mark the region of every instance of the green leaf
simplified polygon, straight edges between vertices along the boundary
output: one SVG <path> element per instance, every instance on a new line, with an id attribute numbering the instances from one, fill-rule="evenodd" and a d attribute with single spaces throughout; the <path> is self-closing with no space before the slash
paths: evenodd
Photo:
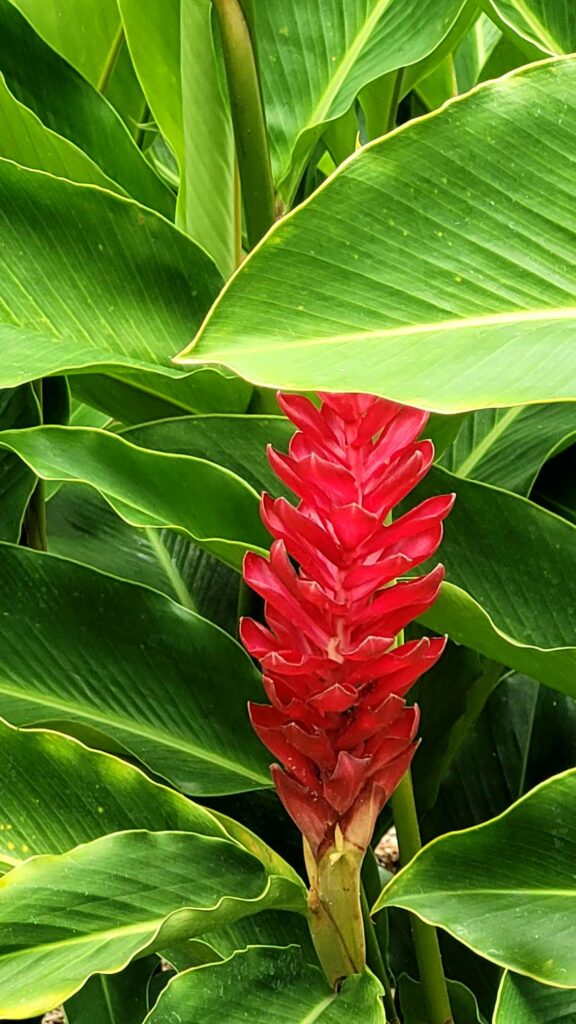
<path id="1" fill-rule="evenodd" d="M 119 974 L 109 975 L 98 975 L 90 979 L 78 993 L 65 1003 L 67 1024 L 141 1024 L 148 1010 L 147 999 L 147 987 L 158 964 L 158 957 L 150 956 L 135 961 Z"/>
<path id="2" fill-rule="evenodd" d="M 576 695 L 574 684 L 574 645 L 572 600 L 574 571 L 571 567 L 576 555 L 576 533 L 572 525 L 545 511 L 526 499 L 471 480 L 462 480 L 435 466 L 413 494 L 414 502 L 435 494 L 456 491 L 457 500 L 447 523 L 441 554 L 447 570 L 447 580 L 435 605 L 421 620 L 424 624 L 481 653 L 493 660 L 508 665 L 568 694 Z"/>
<path id="3" fill-rule="evenodd" d="M 133 528 L 119 518 L 108 504 L 98 493 L 88 487 L 65 484 L 47 504 L 47 515 L 50 552 L 99 569 L 119 577 L 153 587 L 232 633 L 236 632 L 239 577 L 237 573 L 175 531 L 146 528 Z"/>
<path id="4" fill-rule="evenodd" d="M 344 8 L 337 0 L 325 0 L 322 10 L 322 42 L 319 46 L 317 10 L 305 0 L 280 0 L 274 4 L 256 4 L 252 20 L 261 74 L 274 177 L 282 194 L 290 200 L 323 125 L 337 118 L 349 109 L 359 91 L 368 83 L 390 71 L 415 63 L 431 52 L 448 32 L 463 6 L 463 0 L 429 0 L 424 5 L 418 0 L 348 0 Z"/>
<path id="5" fill-rule="evenodd" d="M 153 0 L 120 0 L 119 5 L 132 58 L 153 115 L 176 155 L 180 171 L 177 223 L 211 254 L 226 278 L 237 264 L 235 224 L 234 142 L 219 41 L 212 22 L 212 4 L 207 0 L 167 0 L 160 6 Z"/>
<path id="6" fill-rule="evenodd" d="M 17 725 L 49 724 L 86 737 L 90 745 L 103 745 L 106 736 L 184 792 L 203 795 L 244 791 L 269 787 L 269 756 L 252 731 L 246 711 L 246 701 L 261 694 L 259 675 L 240 646 L 220 629 L 160 594 L 63 559 L 7 545 L 0 545 L 0 571 L 5 584 L 0 593 L 0 613 L 4 627 L 0 634 L 0 714 Z"/>
<path id="7" fill-rule="evenodd" d="M 298 947 L 293 946 L 286 949 L 261 946 L 239 952 L 223 962 L 193 969 L 176 976 L 165 989 L 146 1020 L 146 1024 L 170 1024 L 174 1021 L 189 1019 L 201 1024 L 221 1019 L 228 1024 L 244 1024 L 246 1020 L 265 1021 L 269 1024 L 310 1024 L 314 1022 L 331 1024 L 385 1024 L 381 985 L 372 974 L 356 975 L 345 980 L 338 994 L 332 990 L 319 969 L 306 963 Z"/>
<path id="8" fill-rule="evenodd" d="M 174 197 L 139 150 L 116 111 L 81 75 L 47 45 L 9 0 L 0 0 L 0 61 L 7 88 L 14 98 L 35 114 L 46 128 L 62 137 L 87 156 L 107 178 L 116 183 L 135 199 L 171 218 L 174 210 Z M 4 131 L 0 151 L 3 156 L 17 158 L 19 142 Z M 17 129 L 15 109 L 7 112 L 15 132 L 24 133 L 32 118 L 23 118 L 21 127 Z M 32 166 L 43 168 L 40 151 Z M 73 173 L 81 173 L 77 156 Z M 93 181 L 95 172 L 89 171 L 90 176 L 82 180 Z M 52 139 L 52 152 L 56 149 L 56 141 Z"/>
<path id="9" fill-rule="evenodd" d="M 99 429 L 46 426 L 23 431 L 5 431 L 0 434 L 0 446 L 12 449 L 43 479 L 87 483 L 101 493 L 120 516 L 133 526 L 159 528 L 168 526 L 182 530 L 192 539 L 238 570 L 247 546 L 268 548 L 269 536 L 258 517 L 258 494 L 239 477 L 207 460 L 150 451 L 131 444 L 119 436 Z"/>
<path id="10" fill-rule="evenodd" d="M 171 352 L 196 328 L 220 285 L 220 278 L 207 255 L 162 218 L 135 203 L 91 187 L 74 184 L 0 161 L 0 184 L 4 199 L 1 226 L 4 244 L 0 328 L 3 359 L 0 374 L 0 386 L 4 388 L 52 374 L 88 370 L 145 370 L 155 389 L 164 376 L 164 387 L 183 405 L 190 385 L 171 365 Z M 82 283 L 77 268 L 89 268 L 89 279 Z M 34 279 L 33 293 L 26 285 Z"/>
<path id="11" fill-rule="evenodd" d="M 542 985 L 529 979 L 507 972 L 503 978 L 492 1024 L 569 1024 L 570 1018 L 576 1019 L 576 993 L 572 990 L 564 990 Z"/>
<path id="12" fill-rule="evenodd" d="M 292 910 L 304 907 L 303 887 L 277 892 L 262 864 L 233 841 L 183 832 L 153 832 L 137 831 L 106 836 L 61 855 L 32 858 L 6 875 L 0 885 L 0 918 L 3 928 L 3 950 L 0 956 L 0 1014 L 19 1020 L 47 1010 L 75 993 L 89 977 L 98 973 L 116 973 L 139 953 L 201 934 L 205 930 L 275 905 Z"/>
<path id="13" fill-rule="evenodd" d="M 493 9 L 505 23 L 521 36 L 537 46 L 547 54 L 571 54 L 576 48 L 576 11 L 571 0 L 489 0 L 489 8 Z"/>
<path id="14" fill-rule="evenodd" d="M 19 458 L 5 450 L 0 453 L 0 478 L 2 482 L 2 501 L 0 507 L 0 540 L 18 542 L 20 535 L 23 517 L 31 495 L 36 485 L 36 478 Z M 26 385 L 18 388 L 0 391 L 0 432 L 4 429 L 19 428 L 34 425 L 40 421 L 39 408 L 31 385 Z"/>
<path id="15" fill-rule="evenodd" d="M 273 230 L 247 260 L 222 295 L 194 344 L 177 359 L 183 365 L 199 360 L 228 365 L 259 385 L 299 390 L 369 391 L 409 404 L 444 412 L 576 398 L 574 343 L 576 275 L 570 254 L 576 223 L 570 188 L 576 109 L 570 102 L 576 80 L 576 61 L 564 60 L 534 66 L 482 87 L 433 114 L 405 126 L 383 141 L 367 147 Z M 483 139 L 481 163 L 478 159 L 478 138 Z M 518 201 L 518 181 L 522 181 L 522 202 Z"/>
<path id="16" fill-rule="evenodd" d="M 426 921 L 442 927 L 487 959 L 541 981 L 561 987 L 576 986 L 576 967 L 573 954 L 573 932 L 576 921 L 576 887 L 574 878 L 572 849 L 576 840 L 576 822 L 572 811 L 576 793 L 576 769 L 546 781 L 497 818 L 478 827 L 441 837 L 427 846 L 384 889 L 374 909 L 390 906 L 398 906 L 411 911 Z M 549 854 L 545 872 L 540 868 L 545 849 Z"/>
<path id="17" fill-rule="evenodd" d="M 189 831 L 224 838 L 229 836 L 224 824 L 209 811 L 170 789 L 151 780 L 139 769 L 112 755 L 89 749 L 77 740 L 46 730 L 18 729 L 0 720 L 0 733 L 2 749 L 2 774 L 0 830 L 0 863 L 4 871 L 35 855 L 58 854 L 112 832 L 131 829 Z M 71 787 L 75 798 L 70 800 Z"/>
<path id="18" fill-rule="evenodd" d="M 103 69 L 108 60 L 120 22 L 116 0 L 14 0 L 14 6 L 18 8 L 46 42 L 82 73 L 84 77 L 95 86 L 100 81 Z"/>
<path id="19" fill-rule="evenodd" d="M 574 527 L 523 498 L 471 480 L 461 479 L 435 466 L 411 497 L 410 504 L 435 494 L 456 491 L 457 501 L 447 522 L 441 555 L 447 571 L 447 581 L 434 607 L 422 619 L 424 624 L 493 660 L 515 668 L 569 694 L 576 695 L 574 683 L 574 648 L 572 595 L 576 573 L 576 532 Z M 281 491 L 265 457 L 265 440 L 284 450 L 293 428 L 280 417 L 220 417 L 176 418 L 125 432 L 125 436 L 138 443 L 180 452 L 199 453 L 249 480 L 256 490 L 266 489 L 275 496 Z M 557 596 L 560 590 L 566 597 L 559 606 Z"/>
<path id="20" fill-rule="evenodd" d="M 576 407 L 571 403 L 516 407 L 508 410 L 494 409 L 479 411 L 466 417 L 457 438 L 441 459 L 441 464 L 457 475 L 483 481 L 522 494 L 528 494 L 540 469 L 551 456 L 571 444 L 576 435 Z"/>
<path id="21" fill-rule="evenodd" d="M 399 979 L 399 996 L 404 1024 L 430 1024 L 422 992 L 422 985 L 404 973 Z M 466 986 L 459 982 L 447 981 L 453 1018 L 453 1024 L 484 1024 L 474 995 Z"/>

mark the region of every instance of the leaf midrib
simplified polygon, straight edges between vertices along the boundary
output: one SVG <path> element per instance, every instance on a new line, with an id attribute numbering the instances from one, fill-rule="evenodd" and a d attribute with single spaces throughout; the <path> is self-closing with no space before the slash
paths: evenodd
<path id="1" fill-rule="evenodd" d="M 397 897 L 399 901 L 408 900 L 407 905 L 414 906 L 420 901 L 456 896 L 457 897 L 464 896 L 468 897 L 477 895 L 488 896 L 492 895 L 542 897 L 576 898 L 576 880 L 574 887 L 570 889 L 558 889 L 552 888 L 546 889 L 514 888 L 468 888 L 448 890 L 432 890 L 423 895 L 417 894 L 406 897 Z M 397 905 L 394 898 L 381 905 Z"/>
<path id="2" fill-rule="evenodd" d="M 188 741 L 183 740 L 176 742 L 168 735 L 155 728 L 148 728 L 141 724 L 136 725 L 119 716 L 115 718 L 105 713 L 91 714 L 89 710 L 52 698 L 48 699 L 44 694 L 38 695 L 36 691 L 27 689 L 25 694 L 20 690 L 11 688 L 5 681 L 0 680 L 0 694 L 17 699 L 23 703 L 36 703 L 43 707 L 73 715 L 72 721 L 86 720 L 95 724 L 108 724 L 124 730 L 129 733 L 154 740 L 163 746 L 183 752 L 191 754 L 207 764 L 214 764 L 236 775 L 259 782 L 269 788 L 270 784 L 269 779 L 247 768 L 241 768 L 221 755 L 211 752 L 209 756 L 200 748 Z"/>
<path id="3" fill-rule="evenodd" d="M 283 351 L 314 346 L 330 346 L 374 339 L 383 340 L 423 335 L 435 332 L 445 332 L 490 326 L 549 321 L 576 320 L 576 306 L 531 310 L 522 310 L 468 318 L 464 317 L 445 320 L 340 334 L 329 334 L 296 339 L 282 338 L 276 341 L 266 337 L 266 352 Z M 193 352 L 197 344 L 202 350 L 203 334 L 174 360 L 176 364 L 185 364 L 189 361 L 198 362 L 200 357 L 187 354 Z M 235 338 L 235 346 L 240 348 L 243 353 L 261 353 L 262 341 L 252 346 L 246 344 L 242 337 Z M 217 341 L 207 354 L 210 359 L 216 358 L 218 354 Z M 212 328 L 211 333 L 216 334 L 216 328 Z M 211 329 L 210 324 L 204 330 Z"/>
<path id="4" fill-rule="evenodd" d="M 487 453 L 493 445 L 509 426 L 524 410 L 524 406 L 519 406 L 512 408 L 499 418 L 491 429 L 455 471 L 458 476 L 465 478 L 477 465 Z"/>

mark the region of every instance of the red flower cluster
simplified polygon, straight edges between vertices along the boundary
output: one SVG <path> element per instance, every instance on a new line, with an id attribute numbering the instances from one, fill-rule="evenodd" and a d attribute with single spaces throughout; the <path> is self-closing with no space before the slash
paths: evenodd
<path id="1" fill-rule="evenodd" d="M 271 768 L 281 801 L 305 837 L 316 861 L 343 838 L 362 851 L 369 845 L 377 815 L 407 769 L 415 751 L 419 712 L 403 700 L 412 683 L 439 659 L 446 640 L 424 638 L 396 646 L 397 633 L 434 603 L 443 577 L 443 566 L 405 582 L 395 581 L 434 554 L 442 538 L 442 522 L 452 507 L 454 495 L 432 497 L 390 523 L 391 511 L 427 473 L 434 455 L 430 440 L 416 441 L 427 421 L 427 413 L 367 395 L 323 394 L 321 408 L 301 396 L 279 396 L 281 407 L 297 428 L 287 456 L 270 449 L 269 458 L 275 473 L 301 498 L 298 506 L 262 495 L 262 520 L 275 538 L 268 559 L 251 553 L 245 557 L 244 579 L 264 599 L 267 628 L 251 619 L 241 621 L 243 645 L 261 662 L 269 705 L 250 705 L 250 716 L 258 736 L 280 762 Z"/>

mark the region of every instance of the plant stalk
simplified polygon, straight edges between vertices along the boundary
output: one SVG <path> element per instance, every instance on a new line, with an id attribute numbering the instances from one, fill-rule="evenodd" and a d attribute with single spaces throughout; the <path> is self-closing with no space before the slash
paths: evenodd
<path id="1" fill-rule="evenodd" d="M 41 551 L 47 551 L 46 501 L 45 496 L 45 481 L 38 477 L 36 484 L 28 503 L 22 525 L 22 531 L 21 544 L 29 548 Z M 43 406 L 43 383 L 41 379 L 33 382 L 33 387 L 39 407 L 41 423 L 43 420 L 42 412 Z"/>
<path id="2" fill-rule="evenodd" d="M 263 236 L 275 220 L 274 190 L 270 162 L 264 111 L 254 50 L 247 21 L 240 0 L 214 0 L 219 22 L 229 93 L 248 244 L 252 248 Z"/>
<path id="3" fill-rule="evenodd" d="M 415 948 L 427 1011 L 429 1024 L 454 1024 L 437 935 L 434 927 L 423 922 L 416 916 L 411 914 L 410 919 Z M 422 847 L 411 776 L 408 770 L 391 798 L 392 809 L 398 837 L 401 863 L 402 868 L 409 863 Z"/>
<path id="4" fill-rule="evenodd" d="M 115 68 L 124 40 L 124 29 L 121 21 L 114 37 L 99 79 L 96 87 L 98 91 L 103 94 L 105 92 Z"/>
<path id="5" fill-rule="evenodd" d="M 374 925 L 372 920 L 364 886 L 361 886 L 361 906 L 364 925 L 366 945 L 366 959 L 367 965 L 381 982 L 384 989 L 384 1005 L 387 1024 L 400 1024 L 395 1009 L 390 980 L 380 948 Z"/>
<path id="6" fill-rule="evenodd" d="M 366 86 L 361 95 L 361 102 L 365 118 L 366 133 L 368 141 L 378 138 L 387 134 L 395 127 L 402 86 L 404 71 L 402 67 L 384 75 Z"/>

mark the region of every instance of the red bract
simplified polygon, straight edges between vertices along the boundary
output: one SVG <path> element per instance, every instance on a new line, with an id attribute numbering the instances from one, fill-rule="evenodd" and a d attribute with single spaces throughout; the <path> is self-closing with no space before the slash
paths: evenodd
<path id="1" fill-rule="evenodd" d="M 321 408 L 301 396 L 280 396 L 281 407 L 297 428 L 287 456 L 269 449 L 269 461 L 277 474 L 300 498 L 298 506 L 262 495 L 262 519 L 275 539 L 268 559 L 249 553 L 244 562 L 244 579 L 264 599 L 267 627 L 247 618 L 241 622 L 241 637 L 248 651 L 261 662 L 269 705 L 250 705 L 254 730 L 280 763 L 271 767 L 281 801 L 305 837 L 316 860 L 343 840 L 363 851 L 369 843 L 377 815 L 407 769 L 415 751 L 419 710 L 403 700 L 410 686 L 439 659 L 446 642 L 439 638 L 395 644 L 400 631 L 435 602 L 443 576 L 442 565 L 423 576 L 396 582 L 435 553 L 442 538 L 442 522 L 452 507 L 454 495 L 433 497 L 391 522 L 390 513 L 427 473 L 434 455 L 431 441 L 417 441 L 429 414 L 368 395 L 323 395 Z"/>

